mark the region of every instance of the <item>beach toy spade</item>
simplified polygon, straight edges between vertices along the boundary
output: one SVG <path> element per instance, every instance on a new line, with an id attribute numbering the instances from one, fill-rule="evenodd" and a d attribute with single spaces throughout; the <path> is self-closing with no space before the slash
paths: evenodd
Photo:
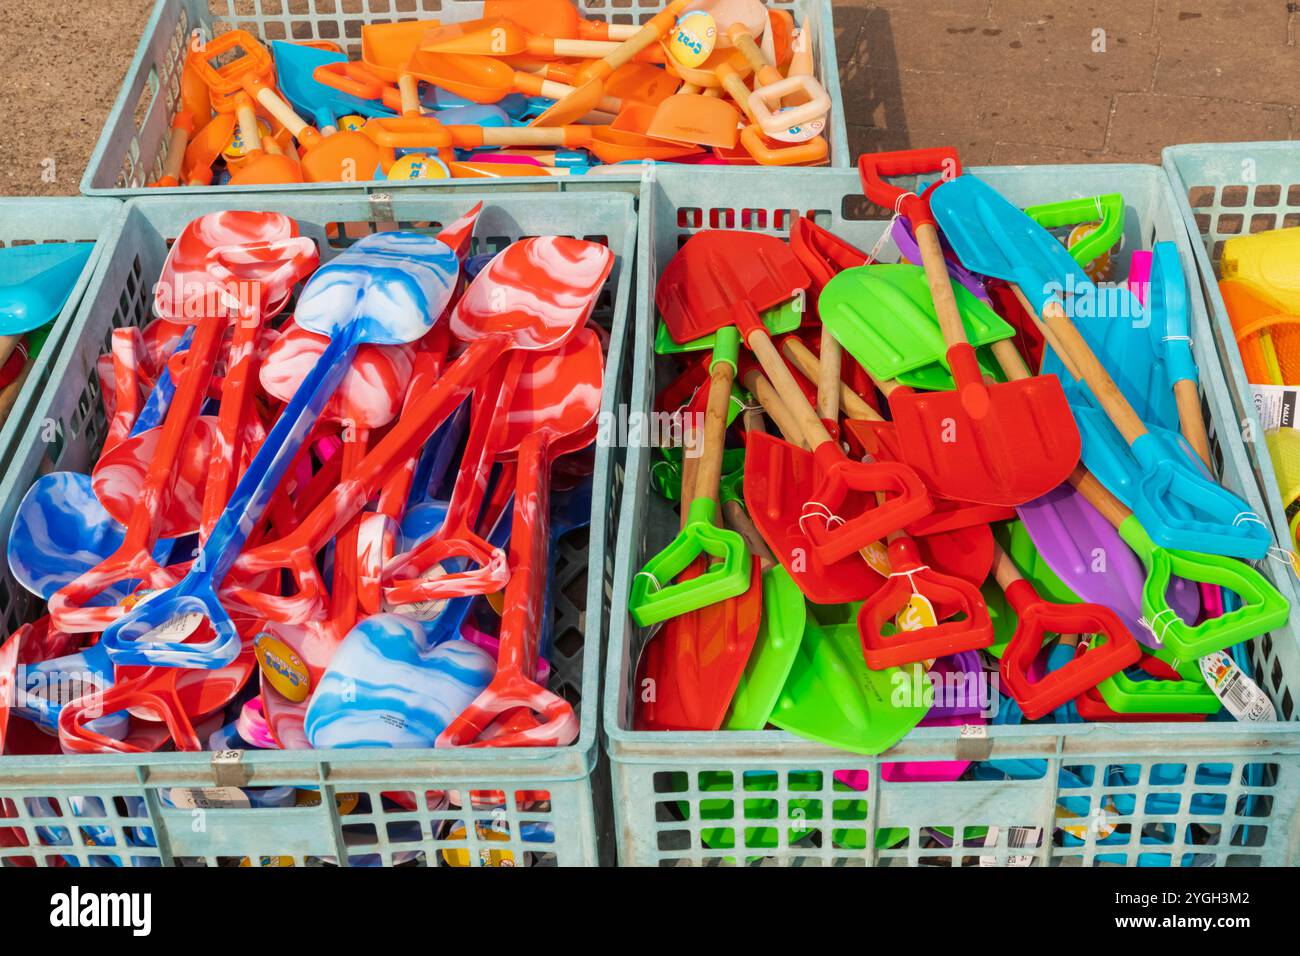
<path id="1" fill-rule="evenodd" d="M 419 339 L 440 316 L 452 293 L 460 265 L 454 252 L 438 239 L 414 232 L 387 232 L 367 236 L 316 271 L 300 295 L 294 319 L 300 326 L 330 336 L 332 341 L 285 408 L 238 484 L 193 568 L 180 583 L 130 611 L 102 637 L 117 663 L 216 668 L 228 663 L 239 653 L 239 637 L 233 622 L 216 593 L 309 434 L 363 344 L 401 344 Z M 150 632 L 183 615 L 210 618 L 214 639 L 199 643 L 143 640 Z"/>
<path id="2" fill-rule="evenodd" d="M 511 575 L 505 591 L 496 671 L 489 686 L 438 736 L 439 746 L 565 746 L 578 736 L 578 722 L 571 704 L 537 683 L 535 679 L 545 600 L 550 538 L 550 463 L 558 456 L 588 445 L 593 438 L 600 406 L 604 371 L 600 340 L 592 330 L 583 329 L 553 352 L 530 355 L 516 387 L 504 446 L 518 448 L 514 511 L 511 524 L 510 557 Z M 541 718 L 523 729 L 513 729 L 501 735 L 484 736 L 493 722 L 519 707 Z M 512 727 L 521 727 L 517 714 Z"/>
<path id="3" fill-rule="evenodd" d="M 925 685 L 924 666 L 919 663 L 879 669 L 869 668 L 863 659 L 857 628 L 852 624 L 821 624 L 810 617 L 795 661 L 770 720 L 773 725 L 805 738 L 855 753 L 873 755 L 888 749 L 905 737 L 930 711 L 922 694 L 907 695 L 900 704 L 896 699 L 898 686 L 919 687 Z"/>
<path id="4" fill-rule="evenodd" d="M 730 501 L 724 509 L 729 523 L 742 534 L 760 564 L 763 604 L 759 632 L 731 698 L 731 702 L 721 726 L 729 730 L 763 730 L 776 707 L 799 652 L 807 621 L 807 607 L 804 597 L 791 577 L 776 560 L 738 502 Z"/>
<path id="5" fill-rule="evenodd" d="M 1027 285 L 1038 298 L 1032 307 L 1041 313 L 1043 334 L 1072 377 L 1083 381 L 1130 447 L 1141 472 L 1141 480 L 1134 483 L 1131 505 L 1143 528 L 1160 544 L 1173 548 L 1252 558 L 1263 557 L 1273 539 L 1265 523 L 1239 498 L 1205 477 L 1196 461 L 1167 453 L 1167 445 L 1153 436 L 1077 330 L 1056 295 Z M 961 261 L 969 268 L 1014 283 L 1039 281 L 1035 261 L 1044 245 L 1060 246 L 1053 237 L 980 179 L 968 175 L 943 183 L 936 189 L 932 201 L 936 214 Z"/>
<path id="6" fill-rule="evenodd" d="M 882 587 L 864 601 L 857 617 L 864 658 L 869 668 L 878 669 L 941 657 L 991 646 L 994 635 L 993 626 L 984 599 L 975 585 L 962 579 L 936 571 L 922 562 L 914 540 L 899 531 L 890 535 L 888 550 L 891 574 Z"/>
<path id="7" fill-rule="evenodd" d="M 597 107 L 605 91 L 605 82 L 614 71 L 661 38 L 670 28 L 690 0 L 673 0 L 664 9 L 646 21 L 636 33 L 619 44 L 618 48 L 601 59 L 592 62 L 582 68 L 578 76 L 583 82 L 535 119 L 531 126 L 562 126 L 579 120 Z"/>
<path id="8" fill-rule="evenodd" d="M 808 287 L 810 278 L 787 244 L 777 237 L 741 231 L 704 230 L 691 237 L 667 265 L 657 287 L 656 302 L 674 339 L 682 342 L 725 328 L 737 327 L 799 429 L 801 437 L 813 453 L 819 471 L 815 497 L 805 503 L 806 531 L 823 562 L 836 562 L 933 510 L 923 482 L 909 466 L 894 462 L 859 462 L 850 460 L 832 438 L 772 342 L 758 312 Z M 845 516 L 843 506 L 852 506 L 859 513 Z M 751 514 L 765 503 L 750 501 Z M 761 531 L 764 523 L 755 519 Z"/>
<path id="9" fill-rule="evenodd" d="M 1044 600 L 1020 573 L 1008 555 L 995 545 L 993 574 L 1004 591 L 1017 619 L 1016 629 L 1001 658 L 1000 673 L 1007 688 L 1029 719 L 1037 719 L 1075 698 L 1104 679 L 1137 662 L 1141 654 L 1138 644 L 1113 611 L 1099 605 L 1083 604 L 1059 604 Z M 1104 634 L 1107 640 L 1093 643 L 1088 652 L 1035 681 L 1029 676 L 1034 661 L 1051 635 L 1088 635 Z"/>
<path id="10" fill-rule="evenodd" d="M 1062 482 L 1079 459 L 1079 437 L 1058 379 L 1046 375 L 998 384 L 985 383 L 966 333 L 944 260 L 935 218 L 926 199 L 886 183 L 884 177 L 940 171 L 946 176 L 960 174 L 960 163 L 954 149 L 943 148 L 860 156 L 859 167 L 864 193 L 875 203 L 902 212 L 913 225 L 957 391 L 920 393 L 898 389 L 889 399 L 905 460 L 920 472 L 928 484 L 952 498 L 1012 506 L 1041 495 Z"/>
<path id="11" fill-rule="evenodd" d="M 1258 571 L 1242 562 L 1221 556 L 1165 548 L 1154 543 L 1134 514 L 1105 489 L 1096 478 L 1080 465 L 1069 481 L 1090 504 L 1117 529 L 1121 538 L 1139 556 L 1147 572 L 1142 589 L 1142 606 L 1144 617 L 1160 644 L 1184 663 L 1261 635 L 1287 621 L 1290 605 Z M 1236 594 L 1241 604 L 1223 615 L 1189 625 L 1170 605 L 1167 596 L 1174 577 L 1221 587 Z"/>
<path id="12" fill-rule="evenodd" d="M 45 599 L 116 552 L 122 543 L 126 529 L 106 511 L 94 494 L 89 476 L 70 472 L 55 472 L 38 478 L 24 496 L 15 515 L 7 546 L 9 568 L 15 579 L 31 592 Z M 92 600 L 90 604 L 117 604 L 133 591 L 138 582 L 125 579 L 107 588 Z M 172 548 L 171 540 L 160 539 L 155 546 L 153 558 L 160 566 L 165 565 Z"/>
<path id="13" fill-rule="evenodd" d="M 311 747 L 432 747 L 440 732 L 488 685 L 493 669 L 492 655 L 465 640 L 449 640 L 430 647 L 424 629 L 417 623 L 396 614 L 381 614 L 366 618 L 355 626 L 341 644 L 317 686 L 307 708 L 304 728 Z"/>
<path id="14" fill-rule="evenodd" d="M 297 223 L 281 214 L 231 211 L 201 216 L 187 225 L 173 244 L 156 285 L 154 305 L 159 317 L 198 325 L 186 357 L 185 374 L 173 398 L 153 455 L 127 521 L 125 538 L 115 553 L 49 597 L 49 609 L 58 629 L 73 633 L 102 629 L 124 613 L 121 607 L 86 607 L 97 594 L 123 580 L 141 580 L 150 588 L 166 587 L 175 578 L 156 564 L 151 554 L 166 520 L 162 503 L 175 478 L 175 464 L 197 428 L 199 408 L 206 395 L 223 335 L 231 318 L 257 323 L 252 311 L 277 311 L 300 278 L 316 266 L 318 252 L 313 241 L 297 235 Z M 255 288 L 263 298 L 257 303 L 241 302 L 231 289 Z"/>
<path id="15" fill-rule="evenodd" d="M 371 100 L 346 94 L 314 78 L 313 73 L 321 65 L 347 61 L 346 55 L 302 44 L 277 39 L 271 45 L 279 88 L 296 111 L 311 117 L 322 135 L 332 135 L 337 131 L 338 117 L 346 115 L 373 116 L 393 116 L 393 111 Z"/>
<path id="16" fill-rule="evenodd" d="M 94 247 L 94 243 L 43 243 L 30 245 L 0 248 L 0 352 L 0 363 L 8 357 L 9 350 L 2 347 L 7 339 L 36 329 L 54 320 L 64 306 Z"/>

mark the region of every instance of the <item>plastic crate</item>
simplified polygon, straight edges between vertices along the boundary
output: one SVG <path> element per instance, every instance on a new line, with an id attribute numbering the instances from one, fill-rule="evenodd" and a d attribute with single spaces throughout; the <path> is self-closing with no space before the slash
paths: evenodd
<path id="1" fill-rule="evenodd" d="M 246 29 L 267 43 L 273 40 L 328 40 L 337 43 L 352 57 L 359 56 L 361 29 L 364 25 L 424 18 L 439 18 L 447 22 L 480 18 L 483 10 L 482 0 L 354 0 L 158 0 L 118 97 L 82 181 L 83 194 L 125 197 L 160 193 L 144 187 L 159 177 L 178 95 L 181 69 L 194 29 L 206 40 L 231 28 Z M 830 0 L 770 0 L 768 7 L 790 9 L 798 22 L 807 16 L 817 41 L 817 74 L 832 99 L 833 107 L 827 129 L 831 165 L 845 167 L 851 164 L 840 87 Z M 619 23 L 642 22 L 667 4 L 659 0 L 599 0 L 580 6 L 585 17 Z M 238 187 L 239 191 L 291 191 L 339 188 L 340 184 L 324 183 L 295 186 Z M 428 186 L 428 182 L 383 181 L 370 184 L 374 188 Z M 550 181 L 544 177 L 515 179 L 511 186 Z M 231 186 L 201 187 L 206 191 L 231 192 Z M 619 178 L 635 180 L 638 174 L 634 166 Z"/>
<path id="2" fill-rule="evenodd" d="M 1211 329 L 1228 384 L 1234 415 L 1246 440 L 1245 447 L 1278 540 L 1294 551 L 1275 471 L 1223 298 L 1218 290 L 1218 264 L 1224 241 L 1234 236 L 1300 224 L 1300 144 L 1292 142 L 1189 144 L 1165 148 L 1162 159 L 1189 235 L 1208 310 Z M 1295 600 L 1300 600 L 1300 581 L 1288 577 Z"/>
<path id="3" fill-rule="evenodd" d="M 598 862 L 597 819 L 608 802 L 606 776 L 595 776 L 600 648 L 605 622 L 602 611 L 612 583 L 614 521 L 624 471 L 619 450 L 603 442 L 596 451 L 591 528 L 566 536 L 553 583 L 554 640 L 551 687 L 580 708 L 581 734 L 571 746 L 556 748 L 379 750 L 247 751 L 224 757 L 207 752 L 45 757 L 0 756 L 0 864 L 50 864 L 62 857 L 84 865 L 115 859 L 141 865 L 219 865 L 238 860 L 295 864 L 444 864 L 442 850 L 468 850 L 472 861 L 488 850 L 514 853 L 515 864 L 593 865 Z M 625 404 L 632 380 L 626 320 L 631 310 L 636 223 L 632 196 L 589 193 L 581 201 L 563 196 L 455 186 L 431 194 L 407 191 L 381 204 L 366 196 L 272 195 L 243 196 L 242 207 L 290 214 L 329 258 L 348 242 L 373 231 L 408 227 L 434 232 L 481 200 L 485 203 L 475 234 L 475 251 L 493 251 L 520 237 L 557 232 L 606 243 L 616 253 L 615 267 L 593 316 L 610 334 L 603 409 Z M 92 464 L 106 428 L 94 366 L 114 327 L 143 324 L 151 315 L 152 289 L 172 240 L 195 216 L 229 207 L 229 197 L 194 197 L 163 197 L 129 204 L 99 263 L 71 333 L 30 416 L 50 426 L 30 431 L 0 483 L 0 527 L 7 538 L 17 504 L 38 474 L 48 469 L 85 470 Z M 202 827 L 191 810 L 167 806 L 170 788 L 202 789 L 199 800 L 223 800 L 212 788 L 318 787 L 324 799 L 315 806 L 209 809 Z M 37 614 L 38 602 L 16 583 L 0 558 L 0 634 Z M 386 812 L 380 793 L 406 794 L 413 812 Z M 71 835 L 64 846 L 39 846 L 38 827 L 49 839 L 51 827 Z M 126 848 L 128 827 L 146 833 L 153 848 Z M 447 827 L 459 821 L 472 834 L 469 842 L 444 839 Z M 458 791 L 460 807 L 440 808 L 440 793 Z M 336 810 L 336 800 L 355 807 L 345 815 Z"/>
<path id="4" fill-rule="evenodd" d="M 6 422 L 0 429 L 0 468 L 7 464 L 10 454 L 25 430 L 29 416 L 24 412 L 28 402 L 41 392 L 91 277 L 105 238 L 121 211 L 121 203 L 103 199 L 59 198 L 0 198 L 0 246 L 91 241 L 97 243 L 62 309 L 55 320 L 44 347 L 37 357 Z"/>
<path id="5" fill-rule="evenodd" d="M 918 729 L 886 754 L 868 758 L 810 742 L 784 732 L 635 732 L 631 728 L 631 678 L 646 637 L 625 612 L 632 576 L 676 532 L 677 517 L 652 489 L 648 474 L 653 448 L 629 449 L 611 620 L 604 711 L 621 863 L 628 865 L 1276 865 L 1295 858 L 1300 778 L 1300 726 L 1294 723 L 1300 692 L 1300 650 L 1291 627 L 1259 638 L 1250 649 L 1254 672 L 1276 702 L 1282 721 L 1268 724 L 1094 724 Z M 656 358 L 652 348 L 654 283 L 665 262 L 688 235 L 702 228 L 748 229 L 785 236 L 796 213 L 806 212 L 862 249 L 871 249 L 886 225 L 863 199 L 855 172 L 809 169 L 794 179 L 759 171 L 728 171 L 726 177 L 664 169 L 642 197 L 634 408 L 649 412 L 656 387 Z M 1153 165 L 989 167 L 972 171 L 1019 205 L 1116 192 L 1126 197 L 1125 248 L 1149 248 L 1154 240 L 1177 241 L 1185 273 L 1195 275 L 1192 252 L 1163 172 Z M 1257 508 L 1261 506 L 1210 338 L 1205 308 L 1194 298 L 1193 336 L 1214 453 L 1227 485 Z M 972 760 L 968 777 L 953 783 L 882 781 L 882 762 Z M 860 792 L 835 781 L 836 771 L 869 770 L 869 786 Z M 1080 819 L 1081 837 L 1056 832 L 1058 806 Z M 880 256 L 898 256 L 891 243 Z M 1001 778 L 1010 767 L 1019 778 Z M 1000 779 L 967 779 L 976 773 Z"/>

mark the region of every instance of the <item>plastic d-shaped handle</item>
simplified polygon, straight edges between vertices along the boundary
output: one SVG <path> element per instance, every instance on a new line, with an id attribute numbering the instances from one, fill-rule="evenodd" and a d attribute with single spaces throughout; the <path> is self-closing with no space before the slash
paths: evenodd
<path id="1" fill-rule="evenodd" d="M 914 542 L 910 538 L 900 537 L 889 544 L 889 557 L 893 573 L 881 588 L 864 602 L 859 613 L 858 622 L 864 657 L 869 667 L 876 670 L 991 646 L 994 638 L 993 624 L 983 598 L 978 589 L 967 581 L 935 571 L 920 563 Z M 928 599 L 932 605 L 948 610 L 950 620 L 920 630 L 897 630 L 893 620 L 917 592 Z"/>
<path id="2" fill-rule="evenodd" d="M 934 511 L 934 504 L 923 482 L 912 468 L 903 463 L 886 461 L 858 462 L 848 459 L 834 442 L 825 442 L 813 452 L 821 479 L 812 498 L 804 507 L 805 520 L 800 523 L 820 559 L 828 564 L 837 562 Z M 852 518 L 839 515 L 851 503 L 861 508 Z M 883 502 L 875 504 L 874 493 L 884 494 Z M 858 501 L 848 501 L 851 493 L 857 493 Z"/>
<path id="3" fill-rule="evenodd" d="M 935 225 L 935 221 L 925 200 L 911 192 L 884 182 L 886 177 L 939 172 L 946 181 L 961 175 L 961 163 L 955 147 L 934 147 L 936 148 L 866 154 L 859 157 L 859 173 L 864 194 L 877 205 L 899 212 L 910 220 L 914 228 L 921 224 Z"/>
<path id="4" fill-rule="evenodd" d="M 1253 567 L 1226 557 L 1157 547 L 1135 517 L 1130 516 L 1119 527 L 1120 536 L 1142 559 L 1148 571 L 1142 592 L 1142 609 L 1147 622 L 1160 644 L 1183 662 L 1194 661 L 1200 657 L 1262 635 L 1286 622 L 1290 609 L 1288 601 Z M 1237 595 L 1241 605 L 1218 618 L 1211 618 L 1195 625 L 1187 624 L 1168 603 L 1167 595 L 1174 577 L 1221 587 Z"/>
<path id="5" fill-rule="evenodd" d="M 1221 708 L 1221 702 L 1199 674 L 1192 675 L 1178 674 L 1179 679 L 1135 680 L 1122 671 L 1101 681 L 1097 688 L 1105 704 L 1118 713 L 1181 714 L 1214 714 Z"/>
<path id="6" fill-rule="evenodd" d="M 1100 221 L 1100 226 L 1070 247 L 1069 252 L 1080 266 L 1085 266 L 1120 242 L 1124 224 L 1124 199 L 1122 194 L 1115 193 L 1092 197 L 1082 197 L 1024 208 L 1025 214 L 1047 230 Z"/>
<path id="7" fill-rule="evenodd" d="M 1003 682 L 1029 719 L 1037 719 L 1078 696 L 1104 679 L 1137 662 L 1141 655 L 1139 645 L 1112 610 L 1091 604 L 1066 605 L 1043 601 L 1028 581 L 1020 578 L 1005 589 L 1017 617 L 1016 630 L 1002 657 L 1000 671 Z M 1102 634 L 1106 639 L 1093 644 L 1088 651 L 1036 681 L 1030 679 L 1029 672 L 1046 639 L 1054 634 Z"/>
<path id="8" fill-rule="evenodd" d="M 687 524 L 674 540 L 639 571 L 633 580 L 629 602 L 629 610 L 635 622 L 642 628 L 739 595 L 748 590 L 752 571 L 749 550 L 740 534 L 718 527 L 714 522 L 718 506 L 712 499 L 700 498 L 691 503 Z M 704 553 L 720 560 L 711 564 L 708 571 L 698 577 L 676 584 L 666 584 Z"/>

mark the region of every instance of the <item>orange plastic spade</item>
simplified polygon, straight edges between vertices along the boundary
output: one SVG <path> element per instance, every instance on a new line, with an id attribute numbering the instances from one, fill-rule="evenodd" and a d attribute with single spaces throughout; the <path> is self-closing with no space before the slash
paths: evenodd
<path id="1" fill-rule="evenodd" d="M 626 40 L 637 32 L 638 26 L 634 24 L 612 24 L 597 20 L 585 20 L 569 0 L 485 0 L 482 11 L 485 17 L 503 17 L 513 21 L 531 33 L 546 37 L 604 40 Z"/>
<path id="2" fill-rule="evenodd" d="M 190 54 L 218 109 L 233 99 L 241 132 L 252 146 L 251 152 L 261 147 L 255 116 L 250 125 L 255 141 L 248 138 L 250 126 L 245 120 L 245 114 L 252 116 L 250 97 L 286 128 L 305 150 L 300 175 L 295 166 L 293 179 L 275 178 L 283 168 L 284 157 L 272 157 L 272 164 L 261 158 L 244 168 L 232 180 L 244 183 L 302 181 L 319 182 L 370 180 L 379 164 L 379 151 L 370 139 L 359 132 L 341 131 L 327 137 L 306 123 L 271 86 L 274 67 L 271 56 L 255 37 L 243 30 L 234 30 L 220 36 L 199 53 Z M 230 55 L 235 55 L 219 68 L 212 65 Z"/>
<path id="3" fill-rule="evenodd" d="M 236 117 L 232 114 L 218 114 L 202 127 L 185 149 L 182 179 L 187 186 L 205 186 L 211 183 L 213 176 L 213 166 L 233 136 L 237 125 Z"/>
<path id="4" fill-rule="evenodd" d="M 661 38 L 671 27 L 690 0 L 673 0 L 668 6 L 645 23 L 632 37 L 620 44 L 615 51 L 585 67 L 582 72 L 583 83 L 534 120 L 532 126 L 561 126 L 577 121 L 597 107 L 605 92 L 605 82 L 616 69 L 629 62 L 640 52 Z"/>
<path id="5" fill-rule="evenodd" d="M 573 57 L 592 59 L 606 56 L 616 51 L 620 44 L 612 41 L 545 37 L 531 34 L 512 20 L 498 17 L 444 24 L 427 32 L 420 41 L 420 50 L 427 52 L 454 53 L 502 57 L 524 55 L 546 59 Z M 663 63 L 663 51 L 652 45 L 636 55 L 639 60 Z"/>
<path id="6" fill-rule="evenodd" d="M 179 185 L 185 167 L 187 147 L 196 133 L 208 124 L 212 117 L 212 109 L 207 86 L 187 58 L 182 67 L 180 98 L 160 178 L 150 185 L 157 187 L 173 187 Z"/>

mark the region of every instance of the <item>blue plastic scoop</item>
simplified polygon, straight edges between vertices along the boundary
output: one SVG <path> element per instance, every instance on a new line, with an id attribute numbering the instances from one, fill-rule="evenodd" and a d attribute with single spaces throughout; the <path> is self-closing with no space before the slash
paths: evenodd
<path id="1" fill-rule="evenodd" d="M 0 249 L 0 336 L 19 335 L 41 327 L 56 318 L 66 302 L 94 248 L 94 243 L 49 243 L 35 245 L 13 246 Z"/>

